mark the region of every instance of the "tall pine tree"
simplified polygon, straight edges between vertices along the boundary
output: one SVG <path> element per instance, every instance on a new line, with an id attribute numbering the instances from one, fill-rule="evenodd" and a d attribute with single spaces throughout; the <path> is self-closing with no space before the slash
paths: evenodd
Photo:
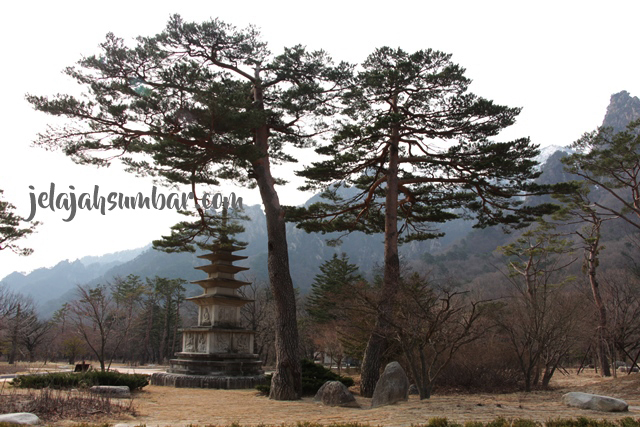
<path id="1" fill-rule="evenodd" d="M 362 65 L 352 88 L 344 97 L 346 118 L 331 143 L 317 149 L 318 154 L 330 156 L 299 173 L 308 180 L 308 188 L 322 188 L 327 201 L 306 208 L 290 209 L 290 219 L 301 221 L 299 226 L 308 231 L 334 231 L 355 230 L 385 233 L 384 278 L 377 311 L 378 317 L 364 355 L 361 394 L 371 397 L 378 379 L 400 276 L 398 242 L 433 238 L 439 235 L 433 224 L 474 215 L 478 226 L 519 223 L 545 211 L 548 207 L 524 207 L 522 196 L 538 190 L 531 182 L 537 175 L 534 158 L 538 152 L 526 137 L 509 142 L 494 142 L 489 139 L 514 122 L 521 109 L 502 106 L 468 92 L 470 80 L 463 75 L 465 70 L 451 61 L 451 55 L 431 50 L 423 50 L 410 54 L 402 50 L 385 47 L 376 50 Z M 353 186 L 360 190 L 356 196 L 343 199 L 339 188 Z"/>
<path id="2" fill-rule="evenodd" d="M 283 150 L 287 144 L 304 147 L 319 133 L 324 131 L 322 117 L 333 113 L 332 99 L 340 94 L 341 84 L 352 75 L 350 67 L 343 64 L 335 68 L 323 51 L 308 52 L 303 46 L 287 47 L 279 57 L 271 55 L 255 28 L 238 29 L 217 19 L 202 23 L 187 23 L 177 16 L 172 16 L 163 32 L 153 37 L 139 37 L 133 47 L 110 33 L 101 47 L 101 55 L 87 57 L 66 71 L 87 91 L 82 98 L 62 94 L 53 97 L 27 96 L 36 109 L 51 114 L 71 118 L 70 124 L 60 128 L 52 128 L 35 142 L 48 148 L 59 147 L 76 161 L 84 164 L 105 165 L 118 158 L 132 171 L 141 174 L 154 174 L 171 183 L 216 185 L 223 179 L 258 187 L 265 210 L 268 238 L 268 272 L 277 310 L 276 344 L 277 362 L 269 397 L 280 400 L 297 399 L 302 395 L 294 289 L 290 275 L 284 217 L 276 187 L 281 181 L 272 175 L 271 164 L 295 160 Z"/>

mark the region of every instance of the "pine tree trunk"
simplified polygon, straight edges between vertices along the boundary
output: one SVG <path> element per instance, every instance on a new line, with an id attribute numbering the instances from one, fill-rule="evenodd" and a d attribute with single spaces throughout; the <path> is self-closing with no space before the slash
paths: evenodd
<path id="1" fill-rule="evenodd" d="M 365 350 L 361 374 L 361 395 L 365 397 L 372 397 L 379 377 L 384 352 L 386 348 L 389 330 L 389 324 L 392 314 L 400 278 L 400 271 L 398 251 L 398 235 L 397 220 L 398 198 L 398 154 L 399 134 L 398 127 L 394 126 L 392 133 L 392 139 L 389 145 L 389 163 L 387 175 L 387 189 L 385 211 L 385 238 L 384 273 L 381 295 L 377 309 L 377 317 L 374 329 L 371 334 Z"/>
<path id="2" fill-rule="evenodd" d="M 302 390 L 298 332 L 297 327 L 295 294 L 290 274 L 284 217 L 268 168 L 263 165 L 257 165 L 255 169 L 258 176 L 258 183 L 262 195 L 267 223 L 268 241 L 268 266 L 269 278 L 276 308 L 275 348 L 276 352 L 276 368 L 271 385 L 270 398 L 277 400 L 295 400 L 300 398 Z"/>
<path id="3" fill-rule="evenodd" d="M 602 299 L 599 288 L 599 283 L 597 279 L 597 254 L 599 242 L 599 229 L 598 234 L 594 241 L 589 245 L 587 259 L 588 273 L 594 299 L 598 313 L 598 327 L 597 334 L 598 344 L 597 348 L 602 376 L 609 377 L 611 374 L 607 353 L 607 317 L 606 308 Z"/>
<path id="4" fill-rule="evenodd" d="M 274 299 L 276 311 L 275 345 L 276 359 L 276 367 L 272 380 L 270 391 L 270 399 L 279 400 L 296 400 L 301 398 L 302 388 L 299 341 L 296 314 L 296 305 L 294 288 L 290 274 L 288 251 L 284 216 L 275 187 L 275 181 L 270 171 L 269 148 L 269 127 L 265 124 L 255 130 L 255 143 L 262 156 L 253 163 L 253 169 L 265 211 L 268 241 L 268 270 L 270 285 Z M 254 85 L 254 97 L 257 109 L 263 110 L 262 90 L 259 84 L 258 73 L 257 69 Z"/>

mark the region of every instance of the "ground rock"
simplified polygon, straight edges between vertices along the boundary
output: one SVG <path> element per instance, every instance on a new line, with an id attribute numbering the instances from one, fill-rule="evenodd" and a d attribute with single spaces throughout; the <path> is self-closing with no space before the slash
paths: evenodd
<path id="1" fill-rule="evenodd" d="M 344 384 L 338 381 L 327 381 L 320 387 L 313 400 L 322 402 L 323 405 L 330 406 L 353 407 L 360 407 L 353 395 Z"/>
<path id="2" fill-rule="evenodd" d="M 407 375 L 398 362 L 389 362 L 377 383 L 372 398 L 371 407 L 376 407 L 393 404 L 400 401 L 404 401 L 408 400 L 409 382 Z"/>
<path id="3" fill-rule="evenodd" d="M 566 405 L 583 409 L 587 409 L 606 412 L 622 412 L 628 410 L 628 404 L 623 400 L 610 397 L 578 392 L 571 392 L 563 395 L 562 400 Z"/>
<path id="4" fill-rule="evenodd" d="M 23 412 L 21 413 L 14 413 L 4 414 L 0 415 L 0 422 L 15 424 L 35 425 L 41 423 L 41 421 L 37 415 L 30 413 Z"/>
<path id="5" fill-rule="evenodd" d="M 131 396 L 129 386 L 92 386 L 89 391 L 94 394 L 99 394 L 117 398 L 128 398 Z"/>

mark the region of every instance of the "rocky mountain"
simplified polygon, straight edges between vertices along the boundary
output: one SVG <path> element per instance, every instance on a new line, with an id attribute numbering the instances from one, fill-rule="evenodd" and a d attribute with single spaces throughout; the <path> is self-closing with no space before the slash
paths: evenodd
<path id="1" fill-rule="evenodd" d="M 609 105 L 607 109 L 605 117 L 603 121 L 602 126 L 614 128 L 614 132 L 619 132 L 624 130 L 629 122 L 640 118 L 640 99 L 637 97 L 633 97 L 626 91 L 622 91 L 611 96 Z"/>

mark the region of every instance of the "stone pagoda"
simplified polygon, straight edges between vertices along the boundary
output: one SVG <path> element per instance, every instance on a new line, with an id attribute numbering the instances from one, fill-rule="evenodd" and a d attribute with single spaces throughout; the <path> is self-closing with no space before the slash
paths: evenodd
<path id="1" fill-rule="evenodd" d="M 254 331 L 241 328 L 241 307 L 252 301 L 239 295 L 238 289 L 251 283 L 235 279 L 235 274 L 249 269 L 233 265 L 235 261 L 246 259 L 246 256 L 233 255 L 243 247 L 234 246 L 223 236 L 213 247 L 212 252 L 198 257 L 209 261 L 211 263 L 195 268 L 207 272 L 207 279 L 191 282 L 202 286 L 204 294 L 187 299 L 198 305 L 198 322 L 197 326 L 182 329 L 183 339 L 182 352 L 176 353 L 177 358 L 170 361 L 171 366 L 167 373 L 153 374 L 151 384 L 181 387 L 219 388 L 226 389 L 251 388 L 265 382 L 260 360 L 254 353 Z"/>

